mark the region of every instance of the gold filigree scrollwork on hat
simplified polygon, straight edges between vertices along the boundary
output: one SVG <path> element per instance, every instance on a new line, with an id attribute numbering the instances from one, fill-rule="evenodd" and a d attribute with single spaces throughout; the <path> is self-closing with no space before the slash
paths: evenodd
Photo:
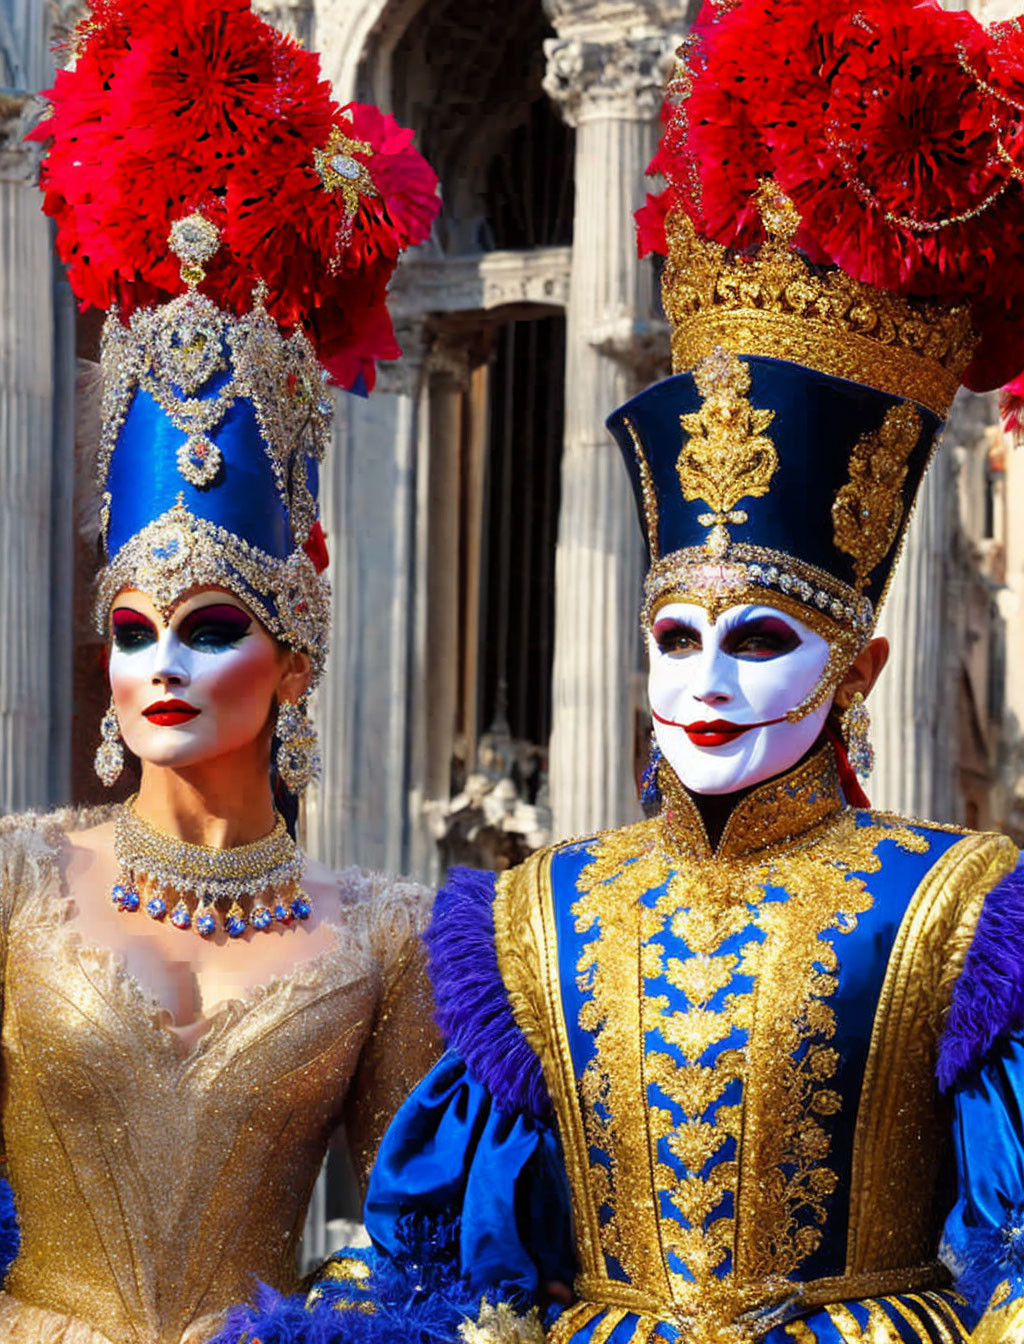
<path id="1" fill-rule="evenodd" d="M 920 439 L 923 424 L 921 415 L 913 404 L 906 402 L 889 409 L 878 431 L 865 433 L 854 447 L 849 464 L 850 480 L 839 491 L 832 507 L 835 546 L 853 558 L 858 591 L 865 588 L 873 571 L 884 559 L 897 539 L 905 514 L 903 491 L 910 457 Z"/>
<path id="2" fill-rule="evenodd" d="M 719 346 L 742 355 L 786 359 L 831 376 L 851 379 L 884 392 L 915 400 L 945 418 L 976 343 L 967 305 L 954 308 L 884 292 L 854 280 L 842 271 L 814 269 L 784 237 L 790 222 L 781 193 L 760 202 L 770 238 L 755 255 L 738 255 L 698 236 L 690 219 L 679 211 L 670 216 L 666 228 L 670 254 L 662 278 L 664 307 L 672 328 L 673 372 L 687 372 Z"/>
<path id="3" fill-rule="evenodd" d="M 698 412 L 681 415 L 680 422 L 687 436 L 677 461 L 677 471 L 685 500 L 704 500 L 712 511 L 699 516 L 700 525 L 711 528 L 704 546 L 711 559 L 721 559 L 729 549 L 730 538 L 727 526 L 747 523 L 748 513 L 735 507 L 743 498 L 764 496 L 778 465 L 778 456 L 772 441 L 765 433 L 774 418 L 775 411 L 753 407 L 748 397 L 752 380 L 748 365 L 719 347 L 694 367 L 694 379 L 704 402 Z"/>
<path id="4" fill-rule="evenodd" d="M 657 494 L 650 468 L 643 446 L 634 425 L 627 417 L 624 422 L 631 439 L 640 479 L 648 548 L 653 562 L 660 557 L 659 528 L 659 518 Z"/>

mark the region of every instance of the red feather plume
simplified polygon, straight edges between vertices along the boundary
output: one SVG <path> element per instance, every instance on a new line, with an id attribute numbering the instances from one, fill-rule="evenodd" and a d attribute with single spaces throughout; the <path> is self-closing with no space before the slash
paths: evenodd
<path id="1" fill-rule="evenodd" d="M 45 209 L 57 222 L 57 246 L 82 306 L 117 307 L 122 317 L 183 292 L 179 261 L 167 245 L 171 223 L 198 210 L 218 228 L 221 241 L 200 289 L 226 310 L 241 313 L 251 308 L 256 281 L 267 287 L 266 306 L 285 331 L 304 329 L 335 382 L 373 388 L 375 360 L 397 358 L 398 350 L 385 304 L 387 285 L 401 251 L 426 239 L 439 208 L 436 175 L 411 144 L 412 134 L 374 108 L 337 106 L 320 74 L 319 59 L 255 15 L 245 0 L 99 0 L 81 32 L 75 67 L 58 73 L 49 95 L 52 110 L 32 136 L 50 142 L 41 172 Z M 335 157 L 345 171 L 330 167 L 331 145 L 353 146 Z"/>

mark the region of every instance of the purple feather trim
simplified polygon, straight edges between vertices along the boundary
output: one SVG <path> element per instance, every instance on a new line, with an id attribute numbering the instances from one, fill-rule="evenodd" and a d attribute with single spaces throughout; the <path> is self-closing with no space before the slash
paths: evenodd
<path id="1" fill-rule="evenodd" d="M 258 1284 L 253 1305 L 239 1305 L 231 1308 L 221 1329 L 208 1344 L 349 1344 L 346 1319 L 336 1312 L 307 1312 L 305 1293 L 283 1296 L 264 1284 Z"/>
<path id="2" fill-rule="evenodd" d="M 979 1066 L 999 1036 L 1024 1025 L 1024 873 L 1019 866 L 992 889 L 985 900 L 964 968 L 954 988 L 950 1010 L 939 1045 L 937 1075 L 941 1091 L 946 1091 Z"/>
<path id="3" fill-rule="evenodd" d="M 497 961 L 493 909 L 495 882 L 493 873 L 465 868 L 452 868 L 437 897 L 431 924 L 426 936 L 438 1024 L 447 1043 L 461 1055 L 473 1076 L 489 1090 L 497 1106 L 507 1113 L 525 1113 L 542 1120 L 550 1114 L 550 1100 L 538 1058 L 516 1025 Z"/>

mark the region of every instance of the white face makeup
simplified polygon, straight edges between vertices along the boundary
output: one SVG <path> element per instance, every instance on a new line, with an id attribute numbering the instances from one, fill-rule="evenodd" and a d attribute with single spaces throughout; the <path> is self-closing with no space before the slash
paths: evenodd
<path id="1" fill-rule="evenodd" d="M 672 601 L 658 609 L 648 639 L 650 666 L 648 687 L 657 744 L 682 783 L 694 793 L 723 795 L 754 785 L 792 768 L 819 737 L 830 707 L 830 700 L 794 723 L 785 718 L 786 713 L 800 705 L 818 683 L 829 659 L 829 647 L 825 640 L 796 619 L 768 606 L 738 606 L 727 609 L 713 622 L 700 605 Z"/>
<path id="2" fill-rule="evenodd" d="M 282 663 L 276 642 L 236 597 L 217 588 L 197 592 L 179 605 L 167 621 L 144 592 L 124 591 L 114 602 L 111 613 L 112 637 L 109 670 L 114 702 L 124 741 L 144 761 L 174 768 L 193 765 L 236 751 L 254 741 L 266 727 L 274 695 L 282 678 Z"/>

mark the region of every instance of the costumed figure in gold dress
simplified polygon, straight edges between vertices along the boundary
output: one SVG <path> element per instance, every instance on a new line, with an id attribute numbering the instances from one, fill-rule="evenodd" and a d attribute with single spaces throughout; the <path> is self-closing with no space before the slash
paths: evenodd
<path id="1" fill-rule="evenodd" d="M 49 141 L 41 182 L 73 287 L 83 302 L 109 309 L 103 339 L 104 404 L 98 467 L 105 558 L 95 612 L 108 641 L 112 698 L 95 763 L 103 781 L 114 783 L 128 748 L 141 760 L 141 787 L 126 805 L 93 812 L 7 818 L 0 828 L 0 965 L 2 969 L 2 1130 L 21 1243 L 0 1298 L 0 1338 L 7 1344 L 195 1344 L 213 1334 L 230 1303 L 250 1297 L 257 1281 L 285 1291 L 297 1287 L 297 1248 L 311 1191 L 332 1134 L 344 1123 L 358 1168 L 368 1168 L 387 1118 L 437 1054 L 420 938 L 430 899 L 417 885 L 354 870 L 334 874 L 302 854 L 275 805 L 271 773 L 294 798 L 315 772 L 317 745 L 305 704 L 327 658 L 329 601 L 324 537 L 317 517 L 317 467 L 331 434 L 329 379 L 365 394 L 377 359 L 398 356 L 385 305 L 386 285 L 401 249 L 427 235 L 436 211 L 436 179 L 401 128 L 374 108 L 333 103 L 316 58 L 251 13 L 247 0 L 99 3 L 77 32 L 74 67 L 59 74 L 38 137 Z"/>
<path id="2" fill-rule="evenodd" d="M 1024 231 L 1024 40 L 1016 24 L 985 30 L 970 16 L 901 0 L 727 0 L 705 8 L 681 57 L 656 166 L 670 185 L 641 212 L 642 243 L 661 252 L 675 374 L 632 399 L 608 421 L 630 471 L 650 556 L 642 613 L 657 750 L 645 783 L 653 814 L 640 823 L 547 848 L 501 878 L 457 869 L 438 898 L 428 940 L 439 1019 L 451 1050 L 405 1103 L 382 1142 L 365 1206 L 372 1251 L 338 1253 L 310 1295 L 307 1331 L 278 1332 L 274 1316 L 239 1313 L 234 1338 L 331 1342 L 548 1339 L 553 1344 L 914 1344 L 1024 1338 L 1024 889 L 1011 841 L 870 810 L 850 765 L 869 766 L 865 700 L 888 649 L 873 633 L 918 487 L 960 380 L 985 389 L 1020 367 L 1022 269 L 988 270 L 987 255 L 1017 260 Z"/>

